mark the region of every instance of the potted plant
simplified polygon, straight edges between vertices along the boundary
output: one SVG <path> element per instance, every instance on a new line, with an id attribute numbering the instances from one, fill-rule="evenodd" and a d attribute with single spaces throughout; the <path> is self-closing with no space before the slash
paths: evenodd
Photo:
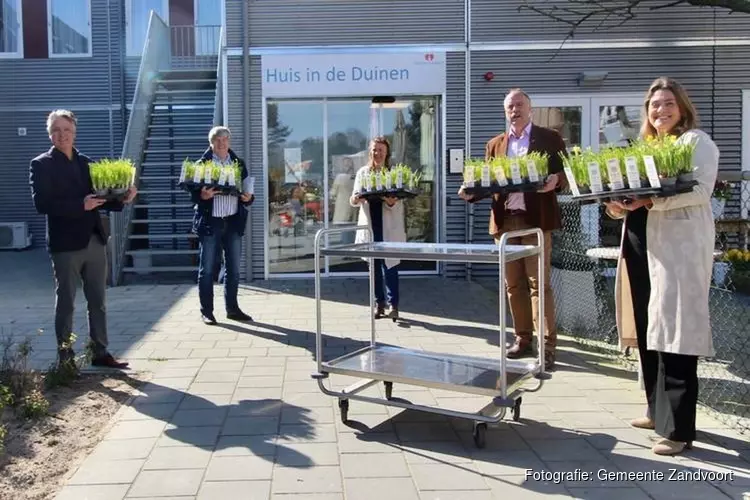
<path id="1" fill-rule="evenodd" d="M 89 164 L 89 170 L 94 191 L 97 196 L 110 200 L 114 200 L 121 199 L 135 182 L 135 168 L 132 161 L 125 159 L 103 159 Z"/>
<path id="2" fill-rule="evenodd" d="M 724 262 L 728 263 L 730 268 L 729 273 L 729 277 L 730 283 L 736 291 L 745 294 L 750 294 L 750 250 L 731 249 L 726 252 L 722 259 Z"/>
<path id="3" fill-rule="evenodd" d="M 580 194 L 586 194 L 591 193 L 591 182 L 589 172 L 589 164 L 598 163 L 598 155 L 589 148 L 584 150 L 576 146 L 570 152 L 567 156 L 561 154 L 562 159 L 566 174 L 570 186 L 575 186 Z"/>
<path id="4" fill-rule="evenodd" d="M 734 186 L 730 183 L 726 181 L 717 181 L 712 194 L 711 203 L 712 212 L 714 219 L 718 219 L 722 216 L 726 202 L 731 195 L 731 191 Z"/>

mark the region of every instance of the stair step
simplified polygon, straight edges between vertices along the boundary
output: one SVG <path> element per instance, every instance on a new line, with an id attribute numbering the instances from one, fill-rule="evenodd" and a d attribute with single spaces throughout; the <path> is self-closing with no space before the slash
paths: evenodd
<path id="1" fill-rule="evenodd" d="M 138 204 L 134 205 L 134 208 L 151 209 L 174 208 L 181 208 L 192 209 L 194 204 L 181 203 L 183 204 L 168 204 L 150 203 L 148 204 Z"/>
<path id="2" fill-rule="evenodd" d="M 144 249 L 142 250 L 138 250 L 126 251 L 126 255 L 132 255 L 130 256 L 141 255 L 198 255 L 200 250 L 186 249 Z"/>
<path id="3" fill-rule="evenodd" d="M 202 129 L 207 127 L 203 124 L 189 123 L 180 123 L 176 124 L 151 124 L 147 127 L 157 129 L 184 128 L 200 128 Z"/>
<path id="4" fill-rule="evenodd" d="M 172 100 L 164 99 L 158 99 L 158 98 L 154 101 L 153 106 L 157 107 L 162 106 L 192 106 L 213 107 L 215 103 L 211 101 L 203 99 L 199 100 L 197 99 L 193 100 L 187 99 Z"/>
<path id="5" fill-rule="evenodd" d="M 190 233 L 178 233 L 174 234 L 140 234 L 132 235 L 128 236 L 129 239 L 136 240 L 164 240 L 180 238 L 195 239 L 197 238 L 197 235 Z"/>
<path id="6" fill-rule="evenodd" d="M 193 272 L 198 270 L 198 266 L 164 266 L 160 267 L 123 267 L 123 272 L 131 273 L 158 272 Z"/>
<path id="7" fill-rule="evenodd" d="M 147 141 L 184 141 L 188 140 L 193 141 L 207 141 L 207 135 L 203 136 L 153 136 L 149 135 L 147 138 Z"/>
<path id="8" fill-rule="evenodd" d="M 212 118 L 214 113 L 213 108 L 203 111 L 199 109 L 189 109 L 190 113 L 189 115 L 191 118 L 202 117 L 206 117 L 206 119 Z M 152 112 L 151 118 L 159 118 L 180 117 L 189 116 L 185 113 L 181 113 L 169 112 L 164 113 L 156 112 Z"/>
<path id="9" fill-rule="evenodd" d="M 182 162 L 146 162 L 141 164 L 143 168 L 148 167 L 161 167 L 182 166 Z"/>
<path id="10" fill-rule="evenodd" d="M 156 154 L 177 155 L 183 157 L 193 155 L 193 156 L 198 155 L 202 155 L 203 151 L 198 153 L 194 150 L 188 151 L 184 150 L 166 149 L 146 149 L 142 152 L 145 154 Z"/>
<path id="11" fill-rule="evenodd" d="M 160 84 L 166 83 L 171 84 L 177 83 L 182 84 L 192 83 L 190 84 L 200 84 L 215 83 L 217 82 L 216 78 L 195 78 L 173 79 L 168 79 L 160 78 L 155 81 Z"/>
<path id="12" fill-rule="evenodd" d="M 204 93 L 215 92 L 215 89 L 174 89 L 170 90 L 166 89 L 158 89 L 155 91 L 155 95 L 176 95 L 194 93 Z"/>
<path id="13" fill-rule="evenodd" d="M 134 219 L 130 221 L 134 224 L 151 224 L 182 223 L 192 223 L 194 219 L 190 218 L 175 218 L 173 219 Z"/>

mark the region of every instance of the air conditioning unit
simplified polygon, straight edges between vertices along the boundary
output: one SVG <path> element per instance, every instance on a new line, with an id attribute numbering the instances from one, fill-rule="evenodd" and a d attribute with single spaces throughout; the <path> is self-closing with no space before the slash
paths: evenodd
<path id="1" fill-rule="evenodd" d="M 18 250 L 30 247 L 32 243 L 32 236 L 29 234 L 27 222 L 11 222 L 9 223 L 0 223 L 0 249 L 11 249 Z"/>

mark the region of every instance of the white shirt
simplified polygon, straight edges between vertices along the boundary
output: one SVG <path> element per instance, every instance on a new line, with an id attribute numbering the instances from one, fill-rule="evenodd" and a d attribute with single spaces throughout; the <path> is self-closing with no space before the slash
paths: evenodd
<path id="1" fill-rule="evenodd" d="M 218 194 L 213 197 L 213 202 L 212 217 L 227 217 L 236 214 L 238 210 L 238 197 L 229 195 L 218 195 Z M 217 155 L 213 154 L 213 161 L 221 165 L 226 166 L 233 164 L 231 157 L 228 154 L 223 162 Z"/>
<path id="2" fill-rule="evenodd" d="M 531 127 L 533 125 L 530 123 L 522 132 L 520 137 L 516 136 L 511 127 L 508 133 L 508 138 L 507 157 L 511 158 L 523 156 L 527 154 L 529 148 Z M 526 210 L 524 193 L 510 193 L 507 200 L 506 207 L 509 210 Z"/>

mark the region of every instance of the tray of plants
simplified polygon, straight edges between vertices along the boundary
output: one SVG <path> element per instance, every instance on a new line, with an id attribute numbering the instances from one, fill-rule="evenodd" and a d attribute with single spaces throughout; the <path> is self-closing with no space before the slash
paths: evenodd
<path id="1" fill-rule="evenodd" d="M 691 143 L 682 143 L 672 136 L 638 141 L 625 148 L 607 147 L 598 152 L 587 149 L 574 148 L 563 160 L 565 173 L 575 201 L 582 203 L 594 203 L 603 201 L 637 199 L 656 197 L 668 197 L 691 191 L 697 183 L 693 177 L 692 157 L 695 145 Z"/>
<path id="2" fill-rule="evenodd" d="M 125 197 L 129 188 L 135 184 L 135 168 L 131 160 L 125 159 L 104 159 L 89 164 L 89 170 L 95 196 L 106 201 L 122 201 Z"/>
<path id="3" fill-rule="evenodd" d="M 463 174 L 463 184 L 464 192 L 469 195 L 480 196 L 496 193 L 529 192 L 537 191 L 543 186 L 548 173 L 549 158 L 547 154 L 532 152 L 522 156 L 513 158 L 505 157 L 493 158 L 488 160 L 476 158 L 465 160 Z"/>
<path id="4" fill-rule="evenodd" d="M 205 187 L 218 190 L 220 194 L 239 194 L 242 190 L 242 183 L 241 179 L 242 173 L 240 166 L 236 161 L 229 165 L 221 165 L 215 162 L 191 161 L 187 159 L 183 163 L 178 186 L 188 190 L 194 187 L 201 188 Z"/>
<path id="5" fill-rule="evenodd" d="M 419 191 L 418 186 L 421 179 L 421 174 L 413 171 L 407 166 L 403 164 L 399 164 L 387 170 L 371 171 L 363 174 L 361 180 L 362 191 L 356 194 L 367 199 L 389 196 L 401 199 L 413 198 L 419 195 Z"/>

